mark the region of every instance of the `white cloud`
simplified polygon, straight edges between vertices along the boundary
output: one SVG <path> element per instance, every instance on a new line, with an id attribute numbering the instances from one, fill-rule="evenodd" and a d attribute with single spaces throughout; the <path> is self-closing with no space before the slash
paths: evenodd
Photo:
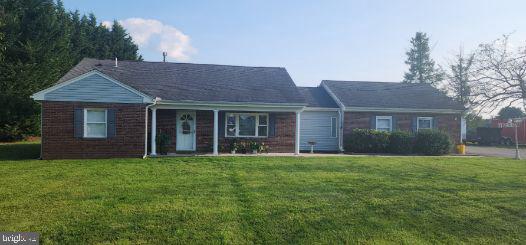
<path id="1" fill-rule="evenodd" d="M 118 21 L 127 31 L 131 36 L 140 49 L 153 49 L 161 54 L 161 52 L 166 51 L 168 55 L 168 57 L 173 58 L 179 61 L 188 61 L 191 55 L 197 51 L 190 45 L 190 37 L 171 25 L 164 24 L 156 19 L 130 18 L 127 19 Z M 102 24 L 107 27 L 111 27 L 112 22 L 108 21 L 103 21 Z"/>
<path id="2" fill-rule="evenodd" d="M 111 29 L 112 25 L 112 22 L 110 21 L 103 21 L 101 24 L 106 27 L 110 29 Z"/>

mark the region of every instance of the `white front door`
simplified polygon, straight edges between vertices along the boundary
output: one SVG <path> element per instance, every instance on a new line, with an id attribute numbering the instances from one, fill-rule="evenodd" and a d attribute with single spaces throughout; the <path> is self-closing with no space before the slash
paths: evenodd
<path id="1" fill-rule="evenodd" d="M 176 139 L 176 151 L 195 151 L 195 135 L 196 115 L 195 111 L 190 111 L 178 110 L 176 114 L 177 118 L 176 126 L 177 130 Z"/>

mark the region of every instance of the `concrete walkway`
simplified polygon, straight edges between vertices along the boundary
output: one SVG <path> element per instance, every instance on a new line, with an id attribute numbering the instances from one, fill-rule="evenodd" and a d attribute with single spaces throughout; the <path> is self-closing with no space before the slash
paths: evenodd
<path id="1" fill-rule="evenodd" d="M 259 157 L 257 156 L 266 157 L 413 157 L 411 156 L 418 157 L 478 157 L 478 154 L 472 155 L 460 155 L 452 154 L 454 155 L 436 156 L 405 155 L 373 154 L 349 154 L 327 153 L 300 153 L 298 156 L 293 153 L 267 153 L 251 154 L 247 154 L 237 153 L 239 154 L 220 153 L 219 156 L 245 157 Z M 166 155 L 158 155 L 154 157 L 195 157 L 199 156 L 206 157 L 211 157 L 215 155 L 209 153 L 187 154 L 181 154 L 169 153 Z"/>

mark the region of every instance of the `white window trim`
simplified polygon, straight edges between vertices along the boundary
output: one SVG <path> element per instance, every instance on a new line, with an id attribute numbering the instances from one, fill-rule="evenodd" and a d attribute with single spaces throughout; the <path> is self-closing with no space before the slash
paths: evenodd
<path id="1" fill-rule="evenodd" d="M 84 116 L 83 129 L 84 127 L 83 133 L 83 137 L 86 138 L 95 138 L 100 139 L 107 138 L 108 120 L 108 111 L 107 109 L 99 108 L 84 108 Z M 92 123 L 100 123 L 100 124 L 104 123 L 105 127 L 104 134 L 104 136 L 88 136 L 87 133 L 87 123 L 88 125 L 87 118 L 87 114 L 88 110 L 91 111 L 104 111 L 105 113 L 105 122 L 89 122 Z"/>
<path id="2" fill-rule="evenodd" d="M 230 112 L 226 112 L 225 115 L 225 130 L 224 134 L 225 138 L 267 138 L 269 133 L 269 123 L 270 118 L 268 113 L 242 113 Z M 239 116 L 242 115 L 255 116 L 256 119 L 255 124 L 255 136 L 253 136 L 239 135 Z M 260 125 L 262 126 L 266 126 L 267 130 L 266 129 L 267 135 L 263 136 L 259 136 L 259 115 L 263 115 L 267 117 L 267 124 L 265 125 Z M 235 136 L 232 136 L 228 135 L 228 115 L 230 114 L 234 114 L 235 118 Z"/>
<path id="3" fill-rule="evenodd" d="M 336 117 L 331 117 L 330 120 L 330 138 L 337 138 L 338 136 L 338 129 L 339 129 L 338 125 L 338 121 Z M 332 133 L 334 128 L 333 127 L 333 123 L 332 125 L 333 119 L 336 123 L 335 124 L 335 134 L 333 137 Z"/>
<path id="4" fill-rule="evenodd" d="M 430 128 L 424 128 L 427 129 L 433 129 L 433 117 L 417 117 L 417 132 L 420 128 L 420 120 L 429 120 L 430 122 Z"/>
<path id="5" fill-rule="evenodd" d="M 383 120 L 388 119 L 389 121 L 389 131 L 387 132 L 392 132 L 392 126 L 393 122 L 392 120 L 392 116 L 376 116 L 375 119 L 375 129 L 378 130 L 379 130 L 378 127 L 378 120 Z"/>

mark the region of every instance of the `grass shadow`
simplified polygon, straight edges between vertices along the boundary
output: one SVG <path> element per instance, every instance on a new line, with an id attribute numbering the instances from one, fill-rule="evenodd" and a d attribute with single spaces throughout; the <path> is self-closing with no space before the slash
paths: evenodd
<path id="1" fill-rule="evenodd" d="M 40 142 L 18 142 L 16 143 L 4 143 L 0 144 L 0 161 L 19 160 L 32 160 L 40 158 Z"/>

